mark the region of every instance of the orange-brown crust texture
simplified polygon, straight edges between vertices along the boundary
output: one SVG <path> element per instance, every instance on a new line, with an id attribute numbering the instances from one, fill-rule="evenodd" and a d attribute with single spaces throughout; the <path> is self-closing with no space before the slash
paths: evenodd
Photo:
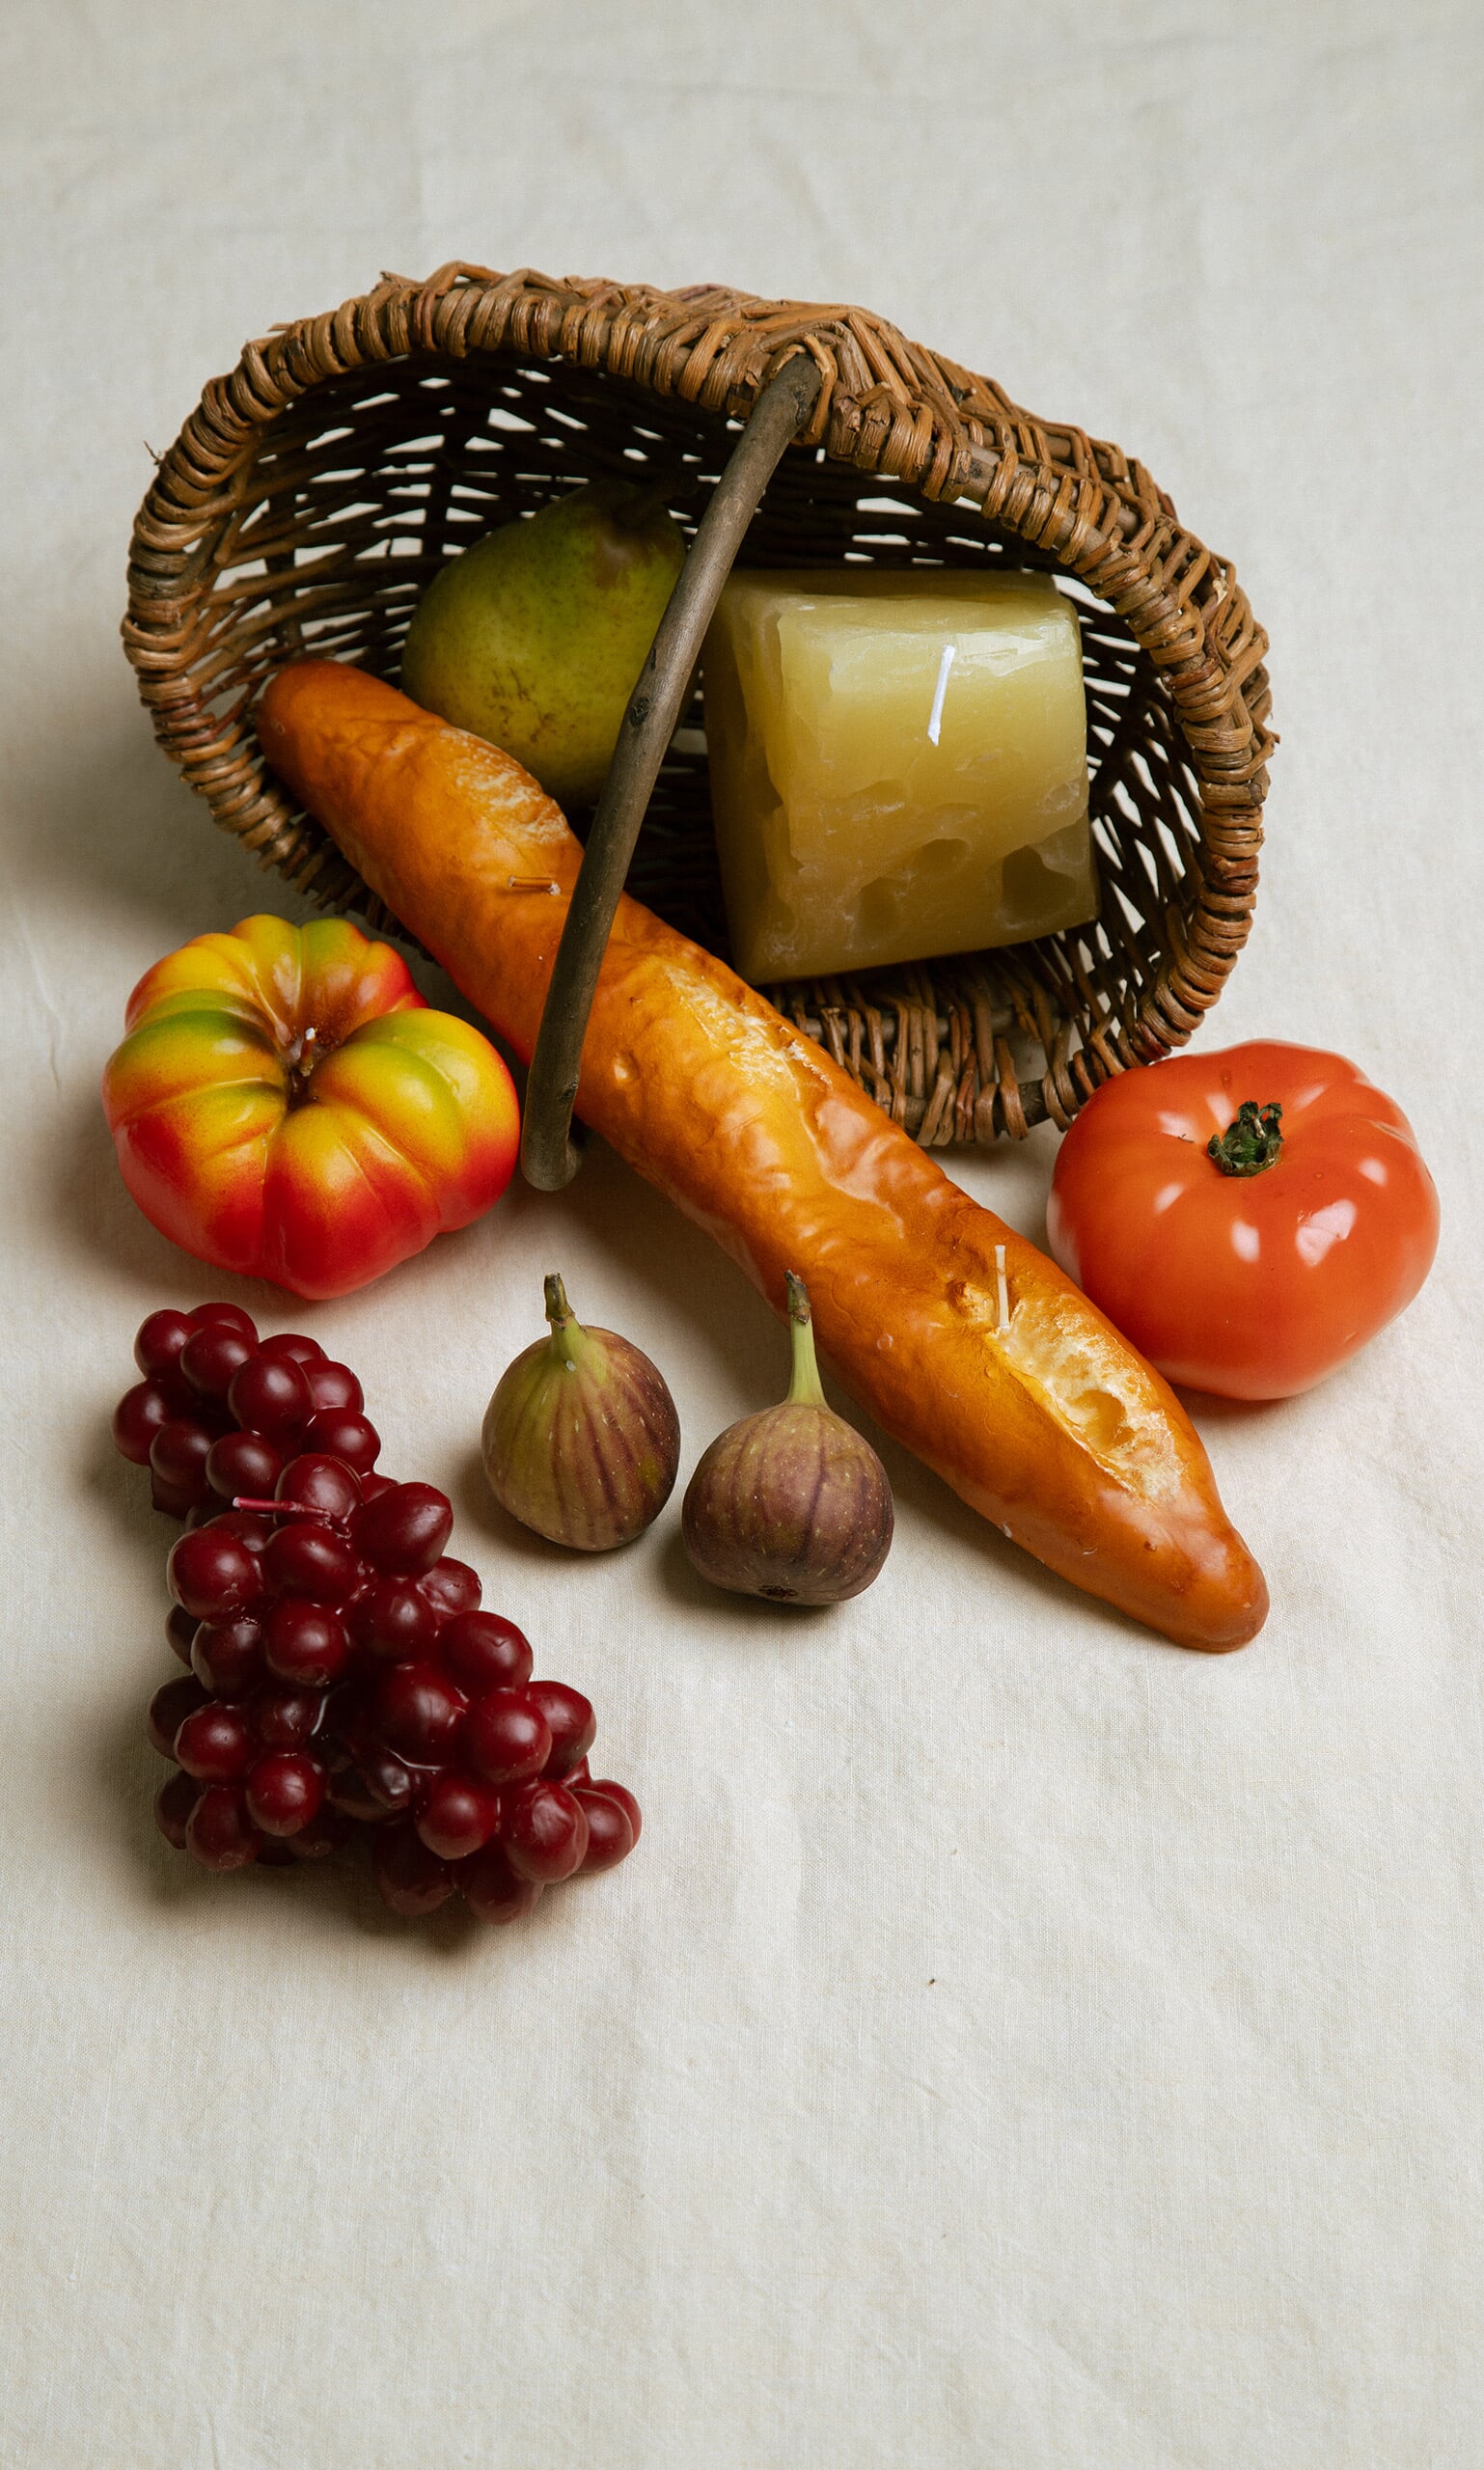
<path id="1" fill-rule="evenodd" d="M 1204 1449 L 1174 1394 L 1045 1256 L 966 1194 L 819 1050 L 727 967 L 624 896 L 603 962 L 585 1046 L 577 1112 L 638 1171 L 709 1232 L 781 1312 L 787 1268 L 807 1278 L 819 1343 L 846 1386 L 874 1418 L 1002 1530 L 1073 1583 L 1185 1646 L 1227 1650 L 1253 1637 L 1268 1610 L 1263 1575 L 1223 1513 Z M 264 694 L 258 724 L 268 759 L 382 898 L 521 1056 L 530 1057 L 581 851 L 559 810 L 510 756 L 437 719 L 362 671 L 309 660 L 279 672 Z M 554 879 L 563 898 L 511 890 L 511 877 Z M 1003 1247 L 1007 1318 L 1000 1297 L 995 1248 Z"/>

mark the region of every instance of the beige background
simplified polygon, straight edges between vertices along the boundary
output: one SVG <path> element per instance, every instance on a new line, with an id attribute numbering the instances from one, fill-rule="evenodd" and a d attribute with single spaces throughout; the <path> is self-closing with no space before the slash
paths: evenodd
<path id="1" fill-rule="evenodd" d="M 14 0 L 4 13 L 5 493 L 5 1434 L 0 1834 L 5 1858 L 2 2461 L 15 2470 L 1462 2470 L 1484 2459 L 1480 2201 L 1480 1154 L 1477 1128 L 1480 17 L 1468 3 L 1206 6 L 681 3 Z M 158 449 L 249 333 L 449 257 L 866 302 L 1017 394 L 1140 453 L 1200 533 L 1233 555 L 1272 637 L 1279 752 L 1258 927 L 1206 1042 L 1272 1032 L 1347 1052 L 1410 1107 L 1444 1199 L 1439 1268 L 1408 1318 L 1318 1394 L 1272 1412 L 1200 1413 L 1227 1502 L 1269 1570 L 1275 1613 L 1249 1653 L 1211 1662 L 1152 1643 L 1003 1548 L 897 1452 L 898 1543 L 869 1595 L 811 1624 L 701 1595 L 666 1521 L 628 1555 L 574 1567 L 498 1525 L 471 1468 L 480 1410 L 507 1357 L 536 1332 L 542 1269 L 661 1360 L 679 1398 L 688 1454 L 775 1386 L 783 1341 L 740 1279 L 643 1186 L 601 1155 L 561 1200 L 515 1191 L 488 1221 L 349 1302 L 300 1314 L 243 1289 L 275 1327 L 303 1319 L 361 1370 L 392 1468 L 452 1486 L 463 1548 L 554 1669 L 597 1700 L 604 1764 L 635 1785 L 649 1819 L 639 1857 L 502 1937 L 392 1927 L 356 1873 L 210 1881 L 152 1838 L 143 1700 L 173 1668 L 159 1636 L 164 1532 L 103 1431 L 142 1313 L 219 1285 L 157 1240 L 121 1191 L 95 1094 L 133 978 L 179 940 L 287 897 L 212 832 L 154 752 L 116 640 L 127 526 Z M 1052 1155 L 1047 1143 L 955 1171 L 1036 1231 Z"/>

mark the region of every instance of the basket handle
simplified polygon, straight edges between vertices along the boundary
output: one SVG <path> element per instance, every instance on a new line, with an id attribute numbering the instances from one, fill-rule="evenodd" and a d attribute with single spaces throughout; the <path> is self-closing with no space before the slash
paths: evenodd
<path id="1" fill-rule="evenodd" d="M 714 609 L 749 525 L 783 453 L 811 412 L 823 376 L 812 357 L 801 352 L 786 362 L 762 390 L 706 508 L 627 707 L 571 896 L 528 1076 L 521 1151 L 523 1175 L 536 1189 L 556 1192 L 571 1182 L 582 1157 L 569 1136 L 584 1040 L 598 973 L 648 799 L 675 727 Z"/>

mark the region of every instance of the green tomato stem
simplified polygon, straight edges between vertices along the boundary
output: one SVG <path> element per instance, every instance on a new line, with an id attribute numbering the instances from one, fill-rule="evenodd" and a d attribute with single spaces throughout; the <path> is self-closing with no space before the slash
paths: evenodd
<path id="1" fill-rule="evenodd" d="M 1250 1178 L 1276 1164 L 1282 1148 L 1281 1107 L 1277 1102 L 1261 1107 L 1255 1102 L 1242 1102 L 1237 1115 L 1223 1135 L 1211 1137 L 1206 1151 L 1222 1173 L 1229 1176 Z"/>
<path id="2" fill-rule="evenodd" d="M 818 1372 L 808 1292 L 804 1282 L 795 1273 L 787 1272 L 785 1280 L 792 1353 L 791 1377 L 787 1404 L 807 1403 L 823 1407 L 827 1405 Z"/>

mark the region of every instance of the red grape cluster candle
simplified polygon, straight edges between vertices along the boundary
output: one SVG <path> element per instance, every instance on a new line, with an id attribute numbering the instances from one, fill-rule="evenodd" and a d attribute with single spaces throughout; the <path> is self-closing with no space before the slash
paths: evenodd
<path id="1" fill-rule="evenodd" d="M 213 1871 L 322 1856 L 365 1829 L 380 1892 L 394 1912 L 421 1916 L 458 1894 L 479 1917 L 500 1924 L 527 1912 L 547 1886 L 621 1862 L 639 1836 L 640 1809 L 627 1788 L 590 1772 L 595 1719 L 589 1700 L 561 1682 L 533 1679 L 533 1650 L 513 1622 L 481 1608 L 478 1574 L 445 1552 L 453 1523 L 448 1497 L 428 1484 L 395 1482 L 374 1470 L 380 1442 L 362 1413 L 359 1383 L 312 1340 L 290 1332 L 261 1341 L 249 1316 L 231 1305 L 151 1314 L 135 1341 L 143 1380 L 120 1404 L 113 1429 L 124 1455 L 151 1467 L 156 1505 L 191 1522 L 170 1554 L 168 1641 L 190 1671 L 154 1693 L 148 1737 L 177 1770 L 158 1794 L 155 1818 L 167 1839 Z"/>

